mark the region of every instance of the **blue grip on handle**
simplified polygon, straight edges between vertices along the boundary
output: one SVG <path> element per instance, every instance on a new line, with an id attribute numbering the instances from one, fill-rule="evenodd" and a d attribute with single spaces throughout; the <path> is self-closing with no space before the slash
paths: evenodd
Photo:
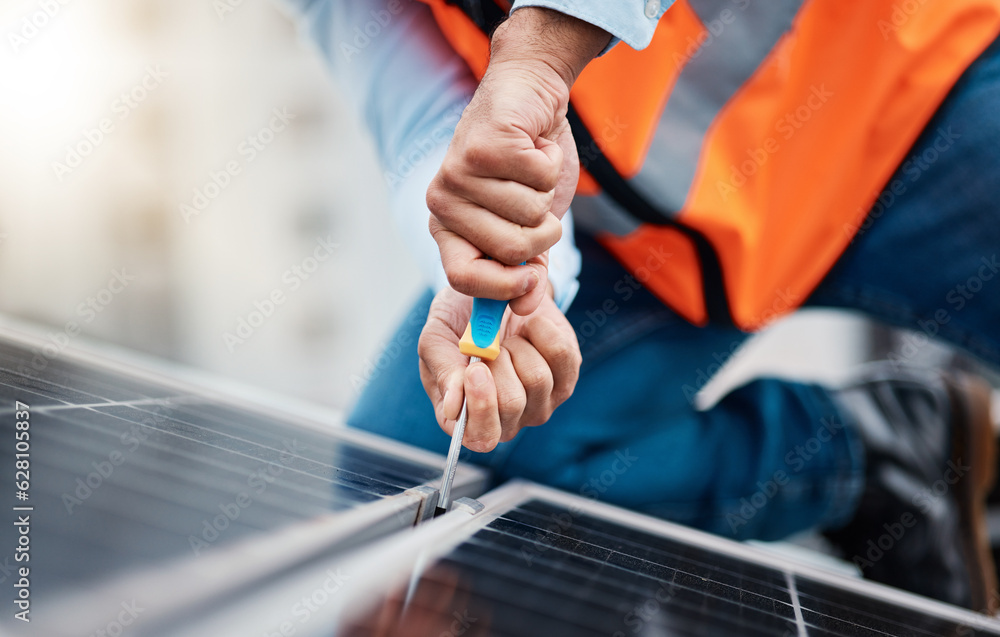
<path id="1" fill-rule="evenodd" d="M 476 346 L 484 349 L 489 347 L 495 339 L 501 326 L 504 313 L 509 301 L 480 298 L 474 298 L 470 326 L 471 336 Z"/>
<path id="2" fill-rule="evenodd" d="M 505 300 L 498 300 L 483 298 L 474 298 L 470 325 L 471 336 L 476 346 L 483 349 L 490 347 L 496 338 L 502 323 L 502 319 L 509 302 Z M 492 260 L 488 255 L 484 258 Z M 525 261 L 520 265 L 526 265 Z"/>

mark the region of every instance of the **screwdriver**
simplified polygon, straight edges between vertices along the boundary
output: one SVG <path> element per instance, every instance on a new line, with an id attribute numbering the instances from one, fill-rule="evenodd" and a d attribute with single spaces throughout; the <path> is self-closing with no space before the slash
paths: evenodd
<path id="1" fill-rule="evenodd" d="M 460 353 L 470 356 L 470 365 L 486 360 L 493 361 L 498 357 L 500 351 L 499 342 L 499 332 L 508 301 L 479 298 L 474 298 L 471 317 L 459 344 Z M 466 396 L 457 422 L 453 431 L 441 488 L 438 504 L 435 510 L 435 517 L 445 513 L 450 505 L 452 484 L 458 467 L 458 460 L 462 445 L 467 418 L 467 396 Z"/>

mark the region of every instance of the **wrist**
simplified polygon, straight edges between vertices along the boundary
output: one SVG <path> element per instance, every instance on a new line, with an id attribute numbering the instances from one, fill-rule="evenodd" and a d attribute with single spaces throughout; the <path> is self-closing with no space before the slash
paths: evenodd
<path id="1" fill-rule="evenodd" d="M 611 35 L 600 28 L 574 17 L 547 8 L 525 7 L 512 13 L 510 18 L 497 27 L 492 39 L 490 66 L 510 63 L 535 70 L 541 75 L 554 75 L 568 90 L 585 67 L 610 41 Z"/>

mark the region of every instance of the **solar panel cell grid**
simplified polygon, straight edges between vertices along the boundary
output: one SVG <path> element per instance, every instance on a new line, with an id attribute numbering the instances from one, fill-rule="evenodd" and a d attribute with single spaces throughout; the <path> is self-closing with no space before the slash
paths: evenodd
<path id="1" fill-rule="evenodd" d="M 334 431 L 322 432 L 281 419 L 204 398 L 119 370 L 85 364 L 70 357 L 47 358 L 41 372 L 30 366 L 34 355 L 29 348 L 0 340 L 0 436 L 13 441 L 15 400 L 31 405 L 31 475 L 33 594 L 39 598 L 164 560 L 190 558 L 242 538 L 402 492 L 438 475 L 438 468 L 409 461 L 344 440 Z M 9 507 L 0 517 L 4 546 L 8 546 L 13 513 Z M 0 472 L 11 474 L 12 453 L 0 455 Z"/>
<path id="2" fill-rule="evenodd" d="M 523 637 L 577 635 L 713 636 L 718 635 L 791 637 L 820 635 L 832 637 L 937 636 L 966 637 L 998 634 L 848 589 L 852 582 L 836 585 L 799 575 L 778 558 L 774 568 L 665 533 L 647 532 L 627 523 L 537 497 L 520 502 L 479 529 L 420 575 L 419 584 L 410 590 L 408 607 L 401 604 L 402 592 L 391 593 L 375 611 L 353 622 L 349 635 L 397 634 L 377 632 L 376 626 L 386 627 L 386 610 L 393 607 L 400 635 L 409 634 L 405 628 L 412 617 L 427 625 L 447 627 L 449 620 L 471 616 L 481 634 Z"/>

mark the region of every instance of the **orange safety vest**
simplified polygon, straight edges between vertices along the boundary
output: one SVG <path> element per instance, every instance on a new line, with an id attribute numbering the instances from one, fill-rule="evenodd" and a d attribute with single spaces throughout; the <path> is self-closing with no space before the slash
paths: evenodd
<path id="1" fill-rule="evenodd" d="M 599 154 L 638 192 L 664 211 L 667 224 L 639 223 L 624 213 L 584 170 L 573 206 L 578 223 L 597 230 L 598 239 L 643 285 L 690 322 L 700 325 L 719 318 L 712 299 L 721 294 L 727 319 L 743 330 L 754 330 L 797 307 L 806 299 L 853 239 L 880 194 L 954 83 L 1000 32 L 1000 0 L 731 0 L 730 4 L 679 0 L 660 19 L 651 44 L 640 52 L 621 44 L 588 65 L 571 91 L 571 102 L 595 142 L 581 150 L 583 167 Z M 445 36 L 480 79 L 490 57 L 488 37 L 459 7 L 445 0 L 426 0 Z M 713 248 L 717 258 L 715 275 L 707 270 Z M 698 11 L 704 4 L 714 5 L 711 16 Z"/>

